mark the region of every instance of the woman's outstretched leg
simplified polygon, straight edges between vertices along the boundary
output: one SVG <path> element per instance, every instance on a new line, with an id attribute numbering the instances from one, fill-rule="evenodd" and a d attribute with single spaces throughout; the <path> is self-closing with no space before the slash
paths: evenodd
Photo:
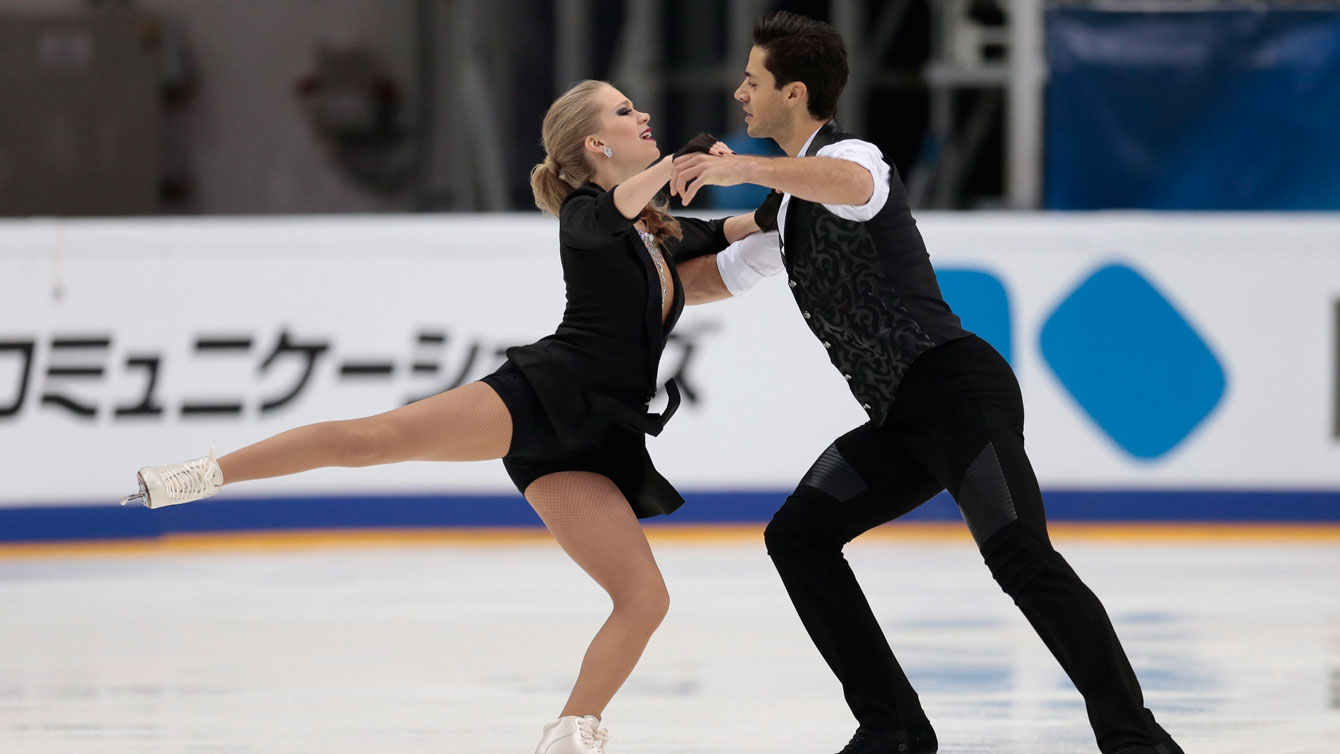
<path id="1" fill-rule="evenodd" d="M 475 382 L 384 413 L 357 419 L 317 423 L 289 430 L 219 458 L 207 457 L 169 466 L 149 467 L 139 470 L 140 493 L 127 498 L 123 503 L 139 498 L 151 509 L 211 497 L 224 484 L 286 475 L 323 467 L 359 467 L 414 460 L 437 461 L 474 461 L 504 457 L 511 445 L 512 423 L 510 413 L 497 393 L 484 382 Z"/>
<path id="2" fill-rule="evenodd" d="M 507 454 L 511 439 L 512 425 L 510 414 L 498 394 L 484 382 L 474 382 L 377 415 L 348 420 L 323 422 L 292 429 L 218 458 L 225 484 L 286 475 L 323 467 L 362 467 L 406 461 L 476 461 L 500 458 Z"/>
<path id="3" fill-rule="evenodd" d="M 575 685 L 561 715 L 599 718 L 608 702 L 626 680 L 667 611 L 670 597 L 640 524 L 622 493 L 607 477 L 589 472 L 559 472 L 539 478 L 526 489 L 525 495 L 564 551 L 609 594 L 614 605 L 611 614 L 588 647 Z"/>

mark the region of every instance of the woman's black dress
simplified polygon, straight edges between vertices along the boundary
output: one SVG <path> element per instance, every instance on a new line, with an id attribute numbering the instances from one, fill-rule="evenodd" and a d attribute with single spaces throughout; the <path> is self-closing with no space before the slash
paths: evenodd
<path id="1" fill-rule="evenodd" d="M 684 503 L 680 494 L 656 470 L 645 447 L 645 434 L 657 435 L 678 405 L 679 394 L 672 380 L 666 386 L 670 404 L 662 414 L 647 413 L 656 389 L 657 366 L 667 338 L 682 312 L 685 298 L 674 262 L 725 249 L 724 220 L 705 221 L 678 217 L 684 237 L 662 249 L 674 289 L 670 312 L 662 324 L 661 283 L 654 263 L 633 223 L 615 208 L 612 192 L 590 184 L 574 190 L 565 200 L 560 211 L 561 260 L 567 295 L 565 314 L 555 333 L 529 345 L 507 349 L 507 361 L 498 371 L 482 379 L 500 394 L 513 419 L 512 445 L 503 460 L 508 474 L 522 493 L 536 478 L 559 471 L 589 471 L 607 476 L 618 486 L 639 518 L 669 513 Z"/>

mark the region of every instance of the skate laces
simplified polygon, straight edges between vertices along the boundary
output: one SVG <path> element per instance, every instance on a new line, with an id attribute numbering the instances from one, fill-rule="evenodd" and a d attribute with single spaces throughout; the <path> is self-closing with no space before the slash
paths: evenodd
<path id="1" fill-rule="evenodd" d="M 165 492 L 173 498 L 189 497 L 194 498 L 209 496 L 218 490 L 213 478 L 212 468 L 216 458 L 216 451 L 212 446 L 207 457 L 195 459 L 172 467 L 164 471 L 160 476 Z"/>
<path id="2" fill-rule="evenodd" d="M 609 739 L 607 730 L 596 727 L 598 722 L 584 717 L 578 719 L 577 726 L 580 736 L 584 744 L 598 752 L 605 752 L 605 745 Z"/>

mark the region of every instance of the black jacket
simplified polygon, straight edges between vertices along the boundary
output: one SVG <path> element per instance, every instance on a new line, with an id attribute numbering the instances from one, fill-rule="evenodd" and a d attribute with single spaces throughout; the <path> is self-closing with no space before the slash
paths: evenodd
<path id="1" fill-rule="evenodd" d="M 679 400 L 673 381 L 666 386 L 672 402 L 663 415 L 647 414 L 647 407 L 656 391 L 657 366 L 668 336 L 683 309 L 684 295 L 674 261 L 725 249 L 724 220 L 706 221 L 678 217 L 685 237 L 663 249 L 674 287 L 673 304 L 663 326 L 660 281 L 653 262 L 632 221 L 622 216 L 613 203 L 613 193 L 592 184 L 573 190 L 560 208 L 560 253 L 568 303 L 557 332 L 530 345 L 508 349 L 507 357 L 519 368 L 538 395 L 563 444 L 574 450 L 595 446 L 611 423 L 657 435 Z"/>

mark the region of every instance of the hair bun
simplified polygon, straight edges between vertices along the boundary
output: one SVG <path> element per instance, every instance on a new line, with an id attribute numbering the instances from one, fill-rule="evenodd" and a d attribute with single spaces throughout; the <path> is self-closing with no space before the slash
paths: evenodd
<path id="1" fill-rule="evenodd" d="M 547 154 L 542 164 L 546 168 L 557 175 L 559 179 L 566 182 L 568 179 L 566 173 L 551 156 Z"/>

